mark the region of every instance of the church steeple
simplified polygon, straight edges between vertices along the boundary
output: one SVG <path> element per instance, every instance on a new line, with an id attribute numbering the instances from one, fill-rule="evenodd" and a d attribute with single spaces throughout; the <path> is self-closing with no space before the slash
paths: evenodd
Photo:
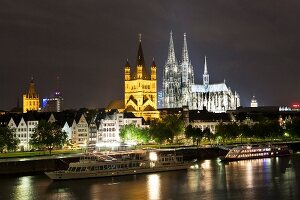
<path id="1" fill-rule="evenodd" d="M 167 63 L 172 64 L 170 63 L 175 63 L 176 61 L 174 46 L 172 34 L 172 30 L 170 33 L 169 49 L 168 52 L 168 56 Z"/>
<path id="2" fill-rule="evenodd" d="M 36 91 L 35 84 L 33 79 L 33 75 L 31 78 L 31 80 L 29 86 L 28 92 L 27 95 L 28 98 L 37 98 L 38 96 L 38 95 Z"/>
<path id="3" fill-rule="evenodd" d="M 25 94 L 23 94 L 23 113 L 26 113 L 27 111 L 34 110 L 38 111 L 39 109 L 39 96 L 36 90 L 35 84 L 32 76 L 29 86 L 28 92 Z"/>
<path id="4" fill-rule="evenodd" d="M 139 44 L 137 56 L 137 62 L 136 71 L 133 77 L 135 79 L 149 79 L 149 77 L 147 73 L 144 59 L 142 47 L 141 40 L 141 34 L 139 34 Z"/>
<path id="5" fill-rule="evenodd" d="M 141 41 L 141 34 L 139 34 L 139 44 L 137 58 L 137 66 L 140 65 L 144 67 L 145 67 L 145 63 L 143 53 Z"/>
<path id="6" fill-rule="evenodd" d="M 182 53 L 182 62 L 189 62 L 189 58 L 187 44 L 186 37 L 186 33 L 184 33 L 184 41 Z"/>
<path id="7" fill-rule="evenodd" d="M 207 66 L 207 60 L 205 55 L 204 69 L 203 80 L 203 85 L 208 86 L 209 84 L 209 76 Z"/>

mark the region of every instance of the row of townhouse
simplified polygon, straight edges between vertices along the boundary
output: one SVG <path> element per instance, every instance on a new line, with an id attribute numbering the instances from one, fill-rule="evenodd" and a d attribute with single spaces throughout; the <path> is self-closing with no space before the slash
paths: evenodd
<path id="1" fill-rule="evenodd" d="M 29 142 L 40 120 L 45 120 L 49 122 L 56 123 L 61 127 L 62 131 L 67 132 L 68 140 L 75 146 L 84 147 L 101 143 L 120 142 L 120 137 L 119 135 L 121 127 L 128 124 L 134 124 L 139 127 L 145 127 L 143 117 L 136 117 L 131 113 L 121 113 L 114 111 L 106 112 L 103 110 L 93 113 L 95 114 L 88 114 L 88 112 L 69 112 L 49 113 L 31 112 L 20 114 L 8 114 L 0 116 L 0 125 L 9 127 L 15 130 L 15 135 L 20 141 L 19 146 L 20 150 L 30 150 L 31 148 Z"/>

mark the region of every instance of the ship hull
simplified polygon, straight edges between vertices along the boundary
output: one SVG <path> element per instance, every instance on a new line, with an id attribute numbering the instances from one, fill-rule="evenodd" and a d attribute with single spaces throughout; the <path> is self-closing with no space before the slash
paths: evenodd
<path id="1" fill-rule="evenodd" d="M 91 171 L 79 172 L 80 173 L 64 171 L 44 172 L 50 179 L 55 180 L 64 180 L 77 179 L 94 178 L 109 177 L 116 176 L 131 175 L 147 173 L 151 173 L 167 171 L 184 170 L 188 169 L 191 165 L 192 164 L 180 164 L 182 165 L 168 166 L 159 167 L 147 168 L 143 168 L 131 169 L 125 170 L 127 169 L 115 171 L 114 170 L 110 171 L 98 171 L 100 172 Z"/>

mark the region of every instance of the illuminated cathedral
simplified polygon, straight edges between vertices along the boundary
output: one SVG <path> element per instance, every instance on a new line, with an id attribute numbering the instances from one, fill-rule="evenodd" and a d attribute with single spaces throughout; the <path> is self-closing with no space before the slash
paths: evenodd
<path id="1" fill-rule="evenodd" d="M 201 110 L 205 109 L 211 112 L 217 112 L 215 113 L 225 112 L 228 110 L 234 110 L 240 106 L 240 99 L 238 93 L 233 91 L 226 85 L 225 81 L 221 83 L 217 83 L 211 84 L 209 81 L 209 76 L 207 64 L 206 57 L 204 63 L 203 84 L 194 84 L 194 73 L 193 66 L 189 57 L 187 45 L 186 34 L 184 34 L 184 39 L 182 51 L 182 58 L 180 62 L 177 61 L 175 54 L 172 32 L 171 31 L 170 37 L 168 53 L 168 57 L 164 67 L 163 76 L 163 108 L 178 108 L 183 106 L 187 106 L 191 110 Z"/>
<path id="2" fill-rule="evenodd" d="M 157 88 L 156 69 L 156 65 L 154 59 L 150 67 L 151 72 L 150 75 L 147 72 L 142 47 L 141 38 L 140 34 L 139 43 L 136 64 L 135 68 L 132 72 L 128 60 L 127 61 L 125 67 L 125 93 L 124 97 L 125 111 L 131 112 L 138 117 L 142 117 L 146 120 L 151 120 L 159 117 L 159 111 L 157 111 Z"/>

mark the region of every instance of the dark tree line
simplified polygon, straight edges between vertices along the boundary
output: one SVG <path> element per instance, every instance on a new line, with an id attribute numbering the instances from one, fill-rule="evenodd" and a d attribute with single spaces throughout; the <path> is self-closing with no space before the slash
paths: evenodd
<path id="1" fill-rule="evenodd" d="M 220 138 L 222 143 L 226 143 L 227 140 L 235 139 L 240 138 L 242 143 L 244 138 L 248 138 L 253 139 L 253 138 L 273 140 L 276 139 L 291 139 L 295 138 L 300 137 L 300 120 L 298 119 L 288 123 L 283 126 L 281 126 L 277 120 L 266 120 L 255 123 L 252 125 L 232 123 L 227 124 L 221 123 L 217 125 L 216 130 L 215 137 Z"/>
<path id="2" fill-rule="evenodd" d="M 207 126 L 206 128 L 202 130 L 201 128 L 196 127 L 192 127 L 192 125 L 188 125 L 185 129 L 185 134 L 186 138 L 191 139 L 192 139 L 193 145 L 196 143 L 197 147 L 199 145 L 201 141 L 205 138 L 206 139 L 210 142 L 215 139 L 214 136 L 209 128 Z"/>
<path id="3" fill-rule="evenodd" d="M 16 131 L 7 127 L 0 127 L 0 152 L 3 153 L 5 151 L 15 151 L 17 148 L 20 141 L 16 137 L 15 132 Z"/>

